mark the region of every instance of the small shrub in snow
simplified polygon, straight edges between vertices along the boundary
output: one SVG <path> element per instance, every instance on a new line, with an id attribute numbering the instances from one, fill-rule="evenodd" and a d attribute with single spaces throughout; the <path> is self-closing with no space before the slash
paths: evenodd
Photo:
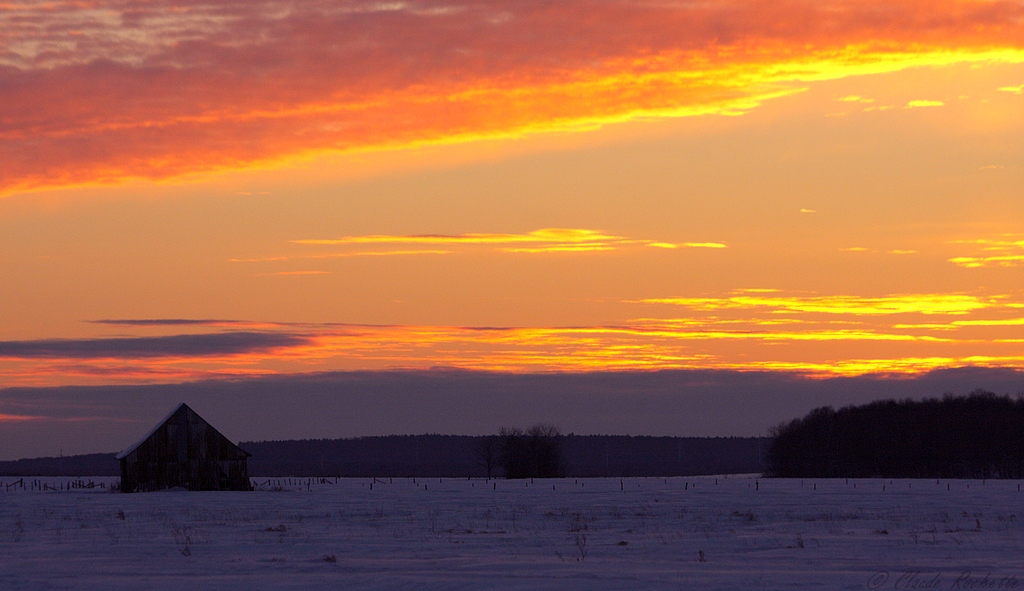
<path id="1" fill-rule="evenodd" d="M 570 538 L 573 542 L 576 548 L 576 560 L 581 562 L 585 560 L 588 552 L 587 543 L 587 535 L 581 531 L 576 533 Z"/>
<path id="2" fill-rule="evenodd" d="M 182 545 L 181 554 L 184 556 L 191 556 L 191 546 L 193 542 L 193 537 L 194 531 L 188 526 L 179 526 L 171 530 L 176 544 Z"/>

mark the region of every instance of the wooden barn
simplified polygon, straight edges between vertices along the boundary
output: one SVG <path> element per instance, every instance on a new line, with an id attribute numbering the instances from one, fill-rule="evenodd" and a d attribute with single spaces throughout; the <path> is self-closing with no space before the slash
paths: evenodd
<path id="1" fill-rule="evenodd" d="M 162 490 L 178 487 L 192 491 L 230 490 L 235 491 L 251 491 L 246 459 L 252 455 L 231 442 L 185 404 L 181 403 L 164 419 L 136 443 L 122 451 L 116 456 L 120 463 L 122 492 L 142 492 Z"/>

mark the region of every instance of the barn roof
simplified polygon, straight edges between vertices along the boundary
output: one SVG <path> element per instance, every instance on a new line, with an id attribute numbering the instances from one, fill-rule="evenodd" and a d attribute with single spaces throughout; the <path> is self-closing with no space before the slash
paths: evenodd
<path id="1" fill-rule="evenodd" d="M 183 408 L 193 412 L 198 416 L 198 414 L 183 402 L 180 403 L 161 420 L 154 425 L 148 432 L 132 445 L 122 450 L 116 455 L 116 459 L 120 460 L 134 451 L 147 440 L 154 435 L 159 428 L 160 428 Z M 239 448 L 247 457 L 252 455 Z"/>

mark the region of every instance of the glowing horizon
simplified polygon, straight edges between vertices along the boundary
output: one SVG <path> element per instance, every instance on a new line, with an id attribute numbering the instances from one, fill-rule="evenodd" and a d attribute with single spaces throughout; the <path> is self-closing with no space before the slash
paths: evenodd
<path id="1" fill-rule="evenodd" d="M 918 374 L 939 368 L 976 366 L 1024 369 L 1024 355 L 1020 354 L 1021 339 L 1008 338 L 1004 328 L 1024 325 L 1020 316 L 1024 301 L 1007 295 L 923 294 L 862 298 L 847 296 L 791 297 L 772 289 L 739 290 L 760 296 L 733 295 L 726 298 L 650 298 L 634 304 L 683 306 L 700 315 L 686 317 L 638 318 L 611 325 L 554 327 L 395 326 L 306 323 L 274 323 L 233 320 L 101 320 L 100 325 L 156 329 L 158 334 L 145 337 L 108 337 L 79 340 L 59 339 L 0 343 L 0 378 L 17 385 L 49 386 L 67 383 L 152 383 L 211 378 L 362 369 L 426 369 L 439 367 L 515 373 L 682 369 L 776 370 L 817 377 L 875 374 Z M 874 357 L 837 357 L 835 352 L 875 342 L 901 343 L 903 354 Z M 200 331 L 183 334 L 164 331 L 187 327 Z M 974 351 L 970 356 L 955 352 L 966 345 Z M 857 320 L 836 320 L 836 316 L 855 316 Z M 944 324 L 931 320 L 937 316 L 949 319 Z M 906 321 L 915 317 L 929 320 L 916 323 Z M 812 352 L 801 343 L 816 343 Z"/>

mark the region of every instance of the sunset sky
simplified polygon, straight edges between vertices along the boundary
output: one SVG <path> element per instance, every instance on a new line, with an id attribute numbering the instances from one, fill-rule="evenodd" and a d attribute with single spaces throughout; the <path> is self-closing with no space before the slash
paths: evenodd
<path id="1" fill-rule="evenodd" d="M 68 395 L 29 404 L 23 392 L 62 386 L 129 386 L 267 378 L 344 371 L 458 369 L 507 374 L 716 370 L 807 380 L 858 378 L 917 379 L 931 371 L 968 368 L 1024 370 L 1024 4 L 1019 0 L 795 0 L 459 2 L 15 0 L 0 4 L 0 429 L 108 416 Z M 15 453 L 0 440 L 0 457 Z"/>

